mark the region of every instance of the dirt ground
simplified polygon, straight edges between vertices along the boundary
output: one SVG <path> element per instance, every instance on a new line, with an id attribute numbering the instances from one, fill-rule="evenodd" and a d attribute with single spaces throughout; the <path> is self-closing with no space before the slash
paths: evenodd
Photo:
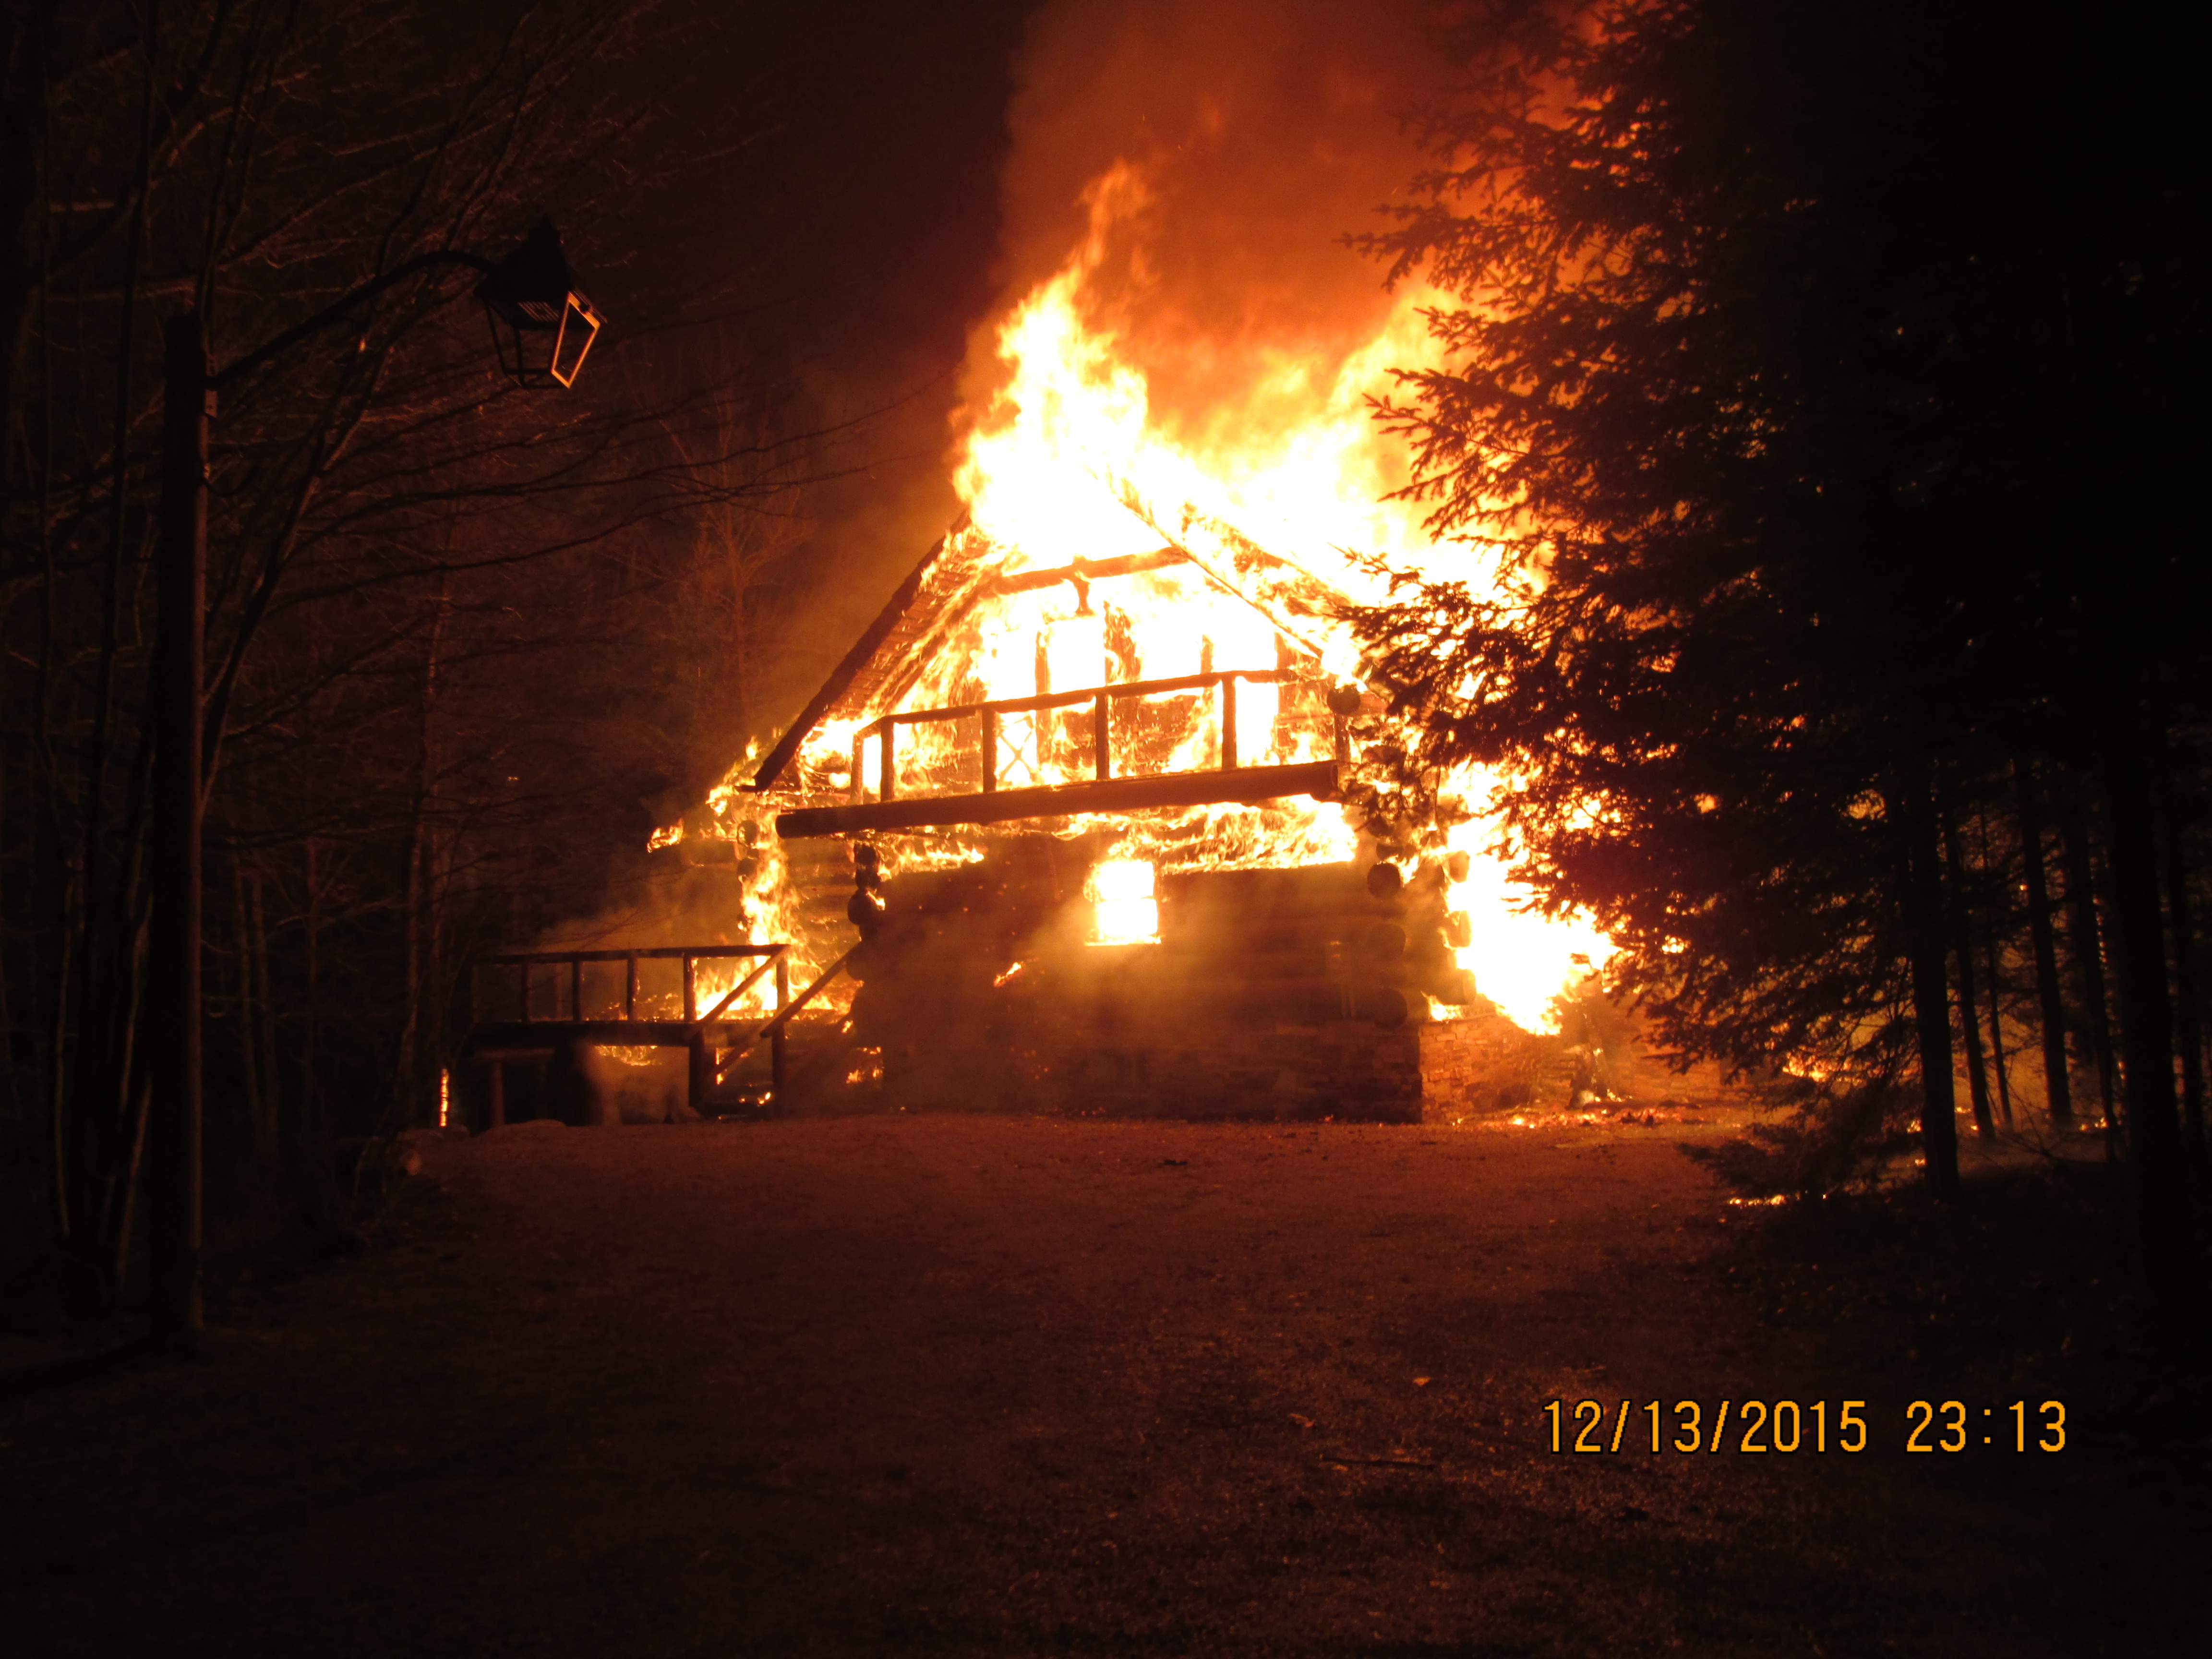
<path id="1" fill-rule="evenodd" d="M 2073 1401 L 2066 1450 L 2014 1452 L 2009 1389 L 2029 1391 L 2031 1440 L 2054 1371 L 2037 1354 L 1927 1340 L 1945 1313 L 1850 1317 L 1851 1265 L 1745 1243 L 1763 1222 L 1680 1149 L 1711 1127 L 1193 1125 L 890 1115 L 827 1121 L 580 1131 L 528 1125 L 436 1148 L 374 1252 L 222 1303 L 204 1364 L 152 1364 L 0 1401 L 0 1644 L 9 1655 L 493 1655 L 1122 1654 L 2164 1656 L 2205 1652 L 2203 1481 L 2124 1431 L 2112 1398 Z M 1721 1450 L 1651 1454 L 1645 1401 L 1692 1400 L 1737 1413 Z M 1590 1398 L 1620 1450 L 1553 1453 L 1547 1401 Z M 1802 1449 L 1742 1451 L 1741 1401 L 1800 1401 Z M 1966 1450 L 1905 1451 L 1913 1398 L 1966 1404 Z M 1832 1450 L 1844 1401 L 1866 1401 L 1867 1451 Z M 1813 1451 L 1813 1401 L 1826 1401 L 1832 1450 Z"/>

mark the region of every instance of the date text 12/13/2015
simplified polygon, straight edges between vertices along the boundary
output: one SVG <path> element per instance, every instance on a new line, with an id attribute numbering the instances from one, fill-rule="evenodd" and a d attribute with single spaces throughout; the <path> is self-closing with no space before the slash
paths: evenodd
<path id="1" fill-rule="evenodd" d="M 1609 1453 L 1646 1449 L 1650 1453 L 1864 1453 L 1874 1443 L 1866 1400 L 1723 1400 L 1710 1407 L 1692 1400 L 1607 1402 L 1553 1399 L 1542 1407 L 1548 1424 L 1548 1449 L 1554 1453 Z M 1958 1453 L 1977 1447 L 2050 1453 L 2066 1446 L 2066 1407 L 2056 1399 L 1976 1407 L 1962 1401 L 1915 1400 L 1905 1407 L 1902 1449 L 1909 1453 Z"/>

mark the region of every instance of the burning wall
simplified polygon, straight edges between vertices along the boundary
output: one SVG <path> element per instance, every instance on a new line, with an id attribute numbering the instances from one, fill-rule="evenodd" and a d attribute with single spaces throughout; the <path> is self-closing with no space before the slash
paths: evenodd
<path id="1" fill-rule="evenodd" d="M 1340 245 L 1419 165 L 1398 116 L 1428 89 L 1419 6 L 1120 4 L 1048 6 L 1035 27 L 1009 123 L 1016 143 L 1006 178 L 1007 302 L 975 343 L 952 467 L 969 509 L 919 600 L 925 618 L 834 715 L 811 729 L 775 799 L 748 795 L 761 756 L 749 756 L 684 833 L 726 848 L 744 884 L 750 937 L 798 939 L 817 967 L 844 946 L 852 869 L 844 845 L 781 840 L 771 817 L 795 803 L 882 796 L 882 735 L 854 739 L 878 716 L 1243 669 L 1233 710 L 1218 686 L 1115 703 L 1111 744 L 1122 767 L 1152 773 L 1330 757 L 1329 689 L 1359 679 L 1358 653 L 1334 598 L 1374 599 L 1384 567 L 1447 568 L 1472 583 L 1492 580 L 1485 549 L 1430 544 L 1417 507 L 1391 495 L 1406 483 L 1404 454 L 1373 420 L 1370 400 L 1430 353 L 1418 283 L 1385 292 L 1375 269 Z M 1131 938 L 1166 885 L 1194 871 L 1371 865 L 1376 847 L 1336 801 L 1294 797 L 1060 818 L 1049 827 L 1089 848 L 1096 945 Z M 1479 817 L 1490 780 L 1468 771 L 1449 785 L 1472 816 L 1447 830 L 1429 867 L 1450 876 L 1451 963 L 1517 1023 L 1540 1028 L 1553 994 L 1607 950 L 1589 927 L 1527 915 Z M 1001 720 L 991 737 L 992 787 L 1010 790 L 1080 779 L 1096 761 L 1081 711 L 1042 710 Z M 983 787 L 981 716 L 899 727 L 889 783 L 903 798 Z M 1004 835 L 971 826 L 895 837 L 882 856 L 911 876 L 977 868 Z"/>

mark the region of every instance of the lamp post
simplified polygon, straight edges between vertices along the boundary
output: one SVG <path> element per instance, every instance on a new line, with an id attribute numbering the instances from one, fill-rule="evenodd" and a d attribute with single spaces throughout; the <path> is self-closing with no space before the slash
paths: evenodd
<path id="1" fill-rule="evenodd" d="M 201 945 L 203 810 L 204 799 L 204 641 L 209 422 L 218 388 L 274 360 L 303 340 L 347 320 L 356 307 L 404 279 L 436 266 L 458 265 L 483 273 L 475 295 L 483 306 L 501 369 L 523 386 L 571 386 L 601 326 L 601 316 L 576 287 L 553 225 L 543 220 L 513 252 L 497 264 L 458 251 L 436 251 L 401 264 L 217 372 L 208 366 L 204 320 L 196 311 L 164 323 L 164 418 L 157 566 L 158 624 L 149 690 L 155 741 L 149 967 L 150 1104 L 148 1172 L 153 1339 L 159 1346 L 190 1352 L 204 1326 L 201 1286 L 203 1146 Z"/>

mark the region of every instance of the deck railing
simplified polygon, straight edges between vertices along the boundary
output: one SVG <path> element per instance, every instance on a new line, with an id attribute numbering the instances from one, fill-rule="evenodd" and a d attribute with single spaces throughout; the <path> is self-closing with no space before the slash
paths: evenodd
<path id="1" fill-rule="evenodd" d="M 474 968 L 514 967 L 519 969 L 517 1005 L 520 1021 L 528 1023 L 539 1018 L 531 1012 L 532 969 L 547 966 L 568 968 L 568 1014 L 560 1013 L 562 977 L 556 972 L 553 1020 L 580 1021 L 588 1018 L 582 1012 L 583 969 L 587 963 L 623 963 L 627 968 L 621 1020 L 636 1020 L 641 962 L 678 960 L 681 964 L 684 1024 L 718 1021 L 734 1000 L 772 970 L 775 977 L 776 1006 L 781 1011 L 789 1000 L 787 943 L 700 945 L 489 954 L 474 958 Z M 708 960 L 762 957 L 759 965 L 703 1016 L 697 1007 L 697 964 Z M 471 980 L 472 1018 L 476 1017 L 473 974 Z"/>
<path id="2" fill-rule="evenodd" d="M 684 1047 L 690 1054 L 689 1091 L 693 1109 L 703 1111 L 723 1073 L 765 1041 L 770 1047 L 770 1089 L 780 1095 L 787 1083 L 787 1034 L 793 1018 L 839 976 L 851 952 L 838 957 L 794 998 L 789 986 L 789 943 L 494 953 L 475 957 L 471 969 L 511 968 L 517 970 L 516 1018 L 488 1018 L 477 1006 L 475 971 L 471 972 L 471 1059 L 489 1067 L 489 1115 L 495 1125 L 504 1119 L 503 1067 L 509 1063 L 541 1064 L 559 1043 Z M 682 967 L 682 1018 L 672 1019 L 639 1014 L 641 965 L 644 962 L 674 960 Z M 584 971 L 587 963 L 624 963 L 625 981 L 620 1014 L 586 1013 Z M 734 958 L 757 958 L 757 964 L 703 1012 L 700 1007 L 698 968 L 702 963 Z M 771 973 L 774 976 L 775 1011 L 757 1023 L 729 1015 L 738 999 Z M 543 1017 L 532 1012 L 531 994 L 535 970 L 553 969 L 552 1010 Z"/>
<path id="3" fill-rule="evenodd" d="M 896 798 L 896 728 L 981 716 L 981 786 L 982 793 L 995 793 L 999 786 L 1000 721 L 1003 716 L 1091 707 L 1094 777 L 1102 782 L 1114 777 L 1110 714 L 1113 703 L 1135 698 L 1218 688 L 1221 702 L 1219 767 L 1223 770 L 1238 769 L 1236 683 L 1278 684 L 1309 681 L 1311 676 L 1292 669 L 1213 671 L 1176 678 L 1125 682 L 1063 692 L 891 714 L 881 717 L 854 733 L 850 794 L 854 804 L 866 799 L 865 750 L 871 738 L 879 741 L 877 799 L 887 802 Z"/>

